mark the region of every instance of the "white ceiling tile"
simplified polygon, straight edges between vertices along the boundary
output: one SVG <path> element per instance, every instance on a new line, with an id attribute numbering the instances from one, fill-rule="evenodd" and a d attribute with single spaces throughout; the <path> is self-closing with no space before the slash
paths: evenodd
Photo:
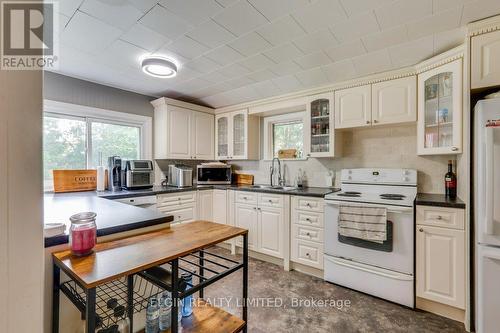
<path id="1" fill-rule="evenodd" d="M 139 23 L 137 23 L 123 35 L 119 38 L 128 42 L 150 51 L 154 51 L 167 43 L 171 42 L 168 38 L 146 27 Z"/>
<path id="2" fill-rule="evenodd" d="M 313 53 L 297 59 L 294 61 L 302 67 L 302 69 L 308 69 L 325 65 L 330 63 L 333 61 L 322 51 L 318 51 L 320 52 Z"/>
<path id="3" fill-rule="evenodd" d="M 260 96 L 260 98 L 264 98 L 279 94 L 281 92 L 278 86 L 277 86 L 271 81 L 265 81 L 261 82 L 258 82 L 250 86 L 254 89 L 255 89 Z"/>
<path id="4" fill-rule="evenodd" d="M 357 41 L 342 44 L 325 50 L 327 54 L 333 61 L 337 61 L 358 56 L 367 53 L 363 45 L 360 40 L 355 40 Z"/>
<path id="5" fill-rule="evenodd" d="M 242 87 L 251 84 L 252 84 L 256 81 L 246 76 L 242 76 L 223 82 L 222 84 L 227 87 L 227 90 L 230 90 Z"/>
<path id="6" fill-rule="evenodd" d="M 164 7 L 173 13 L 179 16 L 193 25 L 197 25 L 202 22 L 213 16 L 224 8 L 214 0 L 205 0 L 201 1 L 197 0 L 161 0 L 160 5 Z"/>
<path id="7" fill-rule="evenodd" d="M 264 52 L 264 54 L 272 60 L 277 63 L 283 62 L 301 57 L 303 54 L 296 46 L 290 43 L 288 43 L 273 48 Z"/>
<path id="8" fill-rule="evenodd" d="M 270 66 L 269 69 L 273 72 L 279 76 L 284 76 L 298 72 L 302 70 L 300 66 L 296 63 L 292 61 L 287 61 L 281 63 Z"/>
<path id="9" fill-rule="evenodd" d="M 294 12 L 293 16 L 304 29 L 308 32 L 313 32 L 321 29 L 346 19 L 346 15 L 339 1 L 337 0 L 318 0 L 309 5 Z"/>
<path id="10" fill-rule="evenodd" d="M 148 12 L 150 10 L 158 3 L 158 0 L 128 0 L 128 2 L 133 3 L 131 4 L 140 10 L 144 13 Z M 67 0 L 63 0 L 65 1 Z"/>
<path id="11" fill-rule="evenodd" d="M 353 16 L 367 11 L 371 11 L 393 1 L 394 0 L 341 0 L 342 6 L 346 11 L 348 16 Z"/>
<path id="12" fill-rule="evenodd" d="M 459 27 L 462 11 L 462 7 L 457 7 L 452 9 L 444 11 L 434 15 L 429 16 L 421 20 L 415 21 L 411 23 L 407 24 L 408 34 L 409 39 L 411 40 L 426 36 L 443 31 L 448 30 L 454 29 Z"/>
<path id="13" fill-rule="evenodd" d="M 272 80 L 276 86 L 277 86 L 284 92 L 290 92 L 298 90 L 302 88 L 302 85 L 298 79 L 293 75 L 289 75 L 285 76 L 282 76 Z"/>
<path id="14" fill-rule="evenodd" d="M 300 72 L 295 74 L 295 75 L 302 85 L 306 87 L 317 86 L 325 84 L 328 80 L 325 74 L 321 69 L 322 68 L 316 68 Z"/>
<path id="15" fill-rule="evenodd" d="M 182 65 L 191 60 L 187 58 L 169 49 L 168 50 L 169 45 L 165 45 L 167 46 L 162 47 L 154 52 L 152 53 L 155 55 L 161 56 L 173 59 L 178 64 Z"/>
<path id="16" fill-rule="evenodd" d="M 214 0 L 223 7 L 228 7 L 232 5 L 238 1 L 240 0 Z"/>
<path id="17" fill-rule="evenodd" d="M 79 7 L 83 1 L 84 0 L 65 0 L 59 2 L 59 12 L 69 17 L 71 17 Z"/>
<path id="18" fill-rule="evenodd" d="M 106 52 L 99 56 L 100 58 L 104 59 L 109 63 L 117 63 L 135 68 L 140 70 L 140 61 L 142 57 L 149 53 L 145 50 L 129 43 L 121 40 L 116 40 L 107 48 Z"/>
<path id="19" fill-rule="evenodd" d="M 239 62 L 241 65 L 251 70 L 252 71 L 257 71 L 274 65 L 275 63 L 271 60 L 265 56 L 261 54 L 257 54 L 257 55 L 252 56 L 245 59 Z"/>
<path id="20" fill-rule="evenodd" d="M 272 45 L 255 32 L 253 32 L 248 34 L 244 35 L 228 44 L 231 47 L 236 50 L 240 53 L 246 56 L 250 56 L 272 47 Z"/>
<path id="21" fill-rule="evenodd" d="M 391 59 L 387 50 L 388 49 L 377 51 L 369 53 L 368 54 L 353 58 L 352 61 L 356 70 L 357 75 L 364 75 L 381 72 L 385 71 L 391 68 Z"/>
<path id="22" fill-rule="evenodd" d="M 212 84 L 211 83 L 211 82 L 198 78 L 193 78 L 195 79 L 188 80 L 178 84 L 176 86 L 179 90 L 184 91 L 188 93 L 192 91 L 200 90 L 201 89 L 207 87 Z"/>
<path id="23" fill-rule="evenodd" d="M 474 0 L 433 0 L 433 13 L 437 13 L 441 11 L 464 5 L 464 4 L 472 2 Z"/>
<path id="24" fill-rule="evenodd" d="M 187 67 L 183 66 L 181 66 L 178 71 L 176 76 L 174 78 L 167 80 L 170 82 L 177 85 L 181 82 L 193 79 L 199 76 L 199 73 Z"/>
<path id="25" fill-rule="evenodd" d="M 375 11 L 378 22 L 382 30 L 392 27 L 407 23 L 432 14 L 432 0 L 399 0 L 381 7 Z"/>
<path id="26" fill-rule="evenodd" d="M 243 58 L 243 56 L 239 53 L 233 49 L 227 46 L 222 46 L 220 47 L 215 49 L 206 54 L 207 57 L 219 64 L 223 66 L 228 64 L 233 63 Z"/>
<path id="27" fill-rule="evenodd" d="M 183 36 L 166 46 L 166 48 L 174 52 L 179 54 L 188 59 L 193 59 L 208 51 L 209 48 L 190 38 L 185 36 Z"/>
<path id="28" fill-rule="evenodd" d="M 402 43 L 408 41 L 408 37 L 406 25 L 402 25 L 396 27 L 385 30 L 368 35 L 362 38 L 363 44 L 369 52 L 385 48 Z"/>
<path id="29" fill-rule="evenodd" d="M 206 80 L 217 84 L 225 81 L 228 80 L 228 77 L 227 77 L 221 73 L 217 72 L 219 71 L 215 71 L 199 76 L 199 77 Z"/>
<path id="30" fill-rule="evenodd" d="M 99 53 L 107 47 L 122 34 L 122 31 L 115 27 L 108 25 L 97 19 L 78 10 L 62 33 L 61 40 L 62 43 L 84 51 L 93 54 Z"/>
<path id="31" fill-rule="evenodd" d="M 367 35 L 371 33 L 376 32 L 380 30 L 377 22 L 373 12 L 366 12 L 366 13 L 354 16 L 345 21 L 343 21 L 338 24 L 331 27 L 331 30 L 338 41 L 342 43 L 356 39 Z"/>
<path id="32" fill-rule="evenodd" d="M 246 76 L 247 77 L 254 81 L 258 82 L 260 81 L 264 81 L 275 78 L 277 75 L 269 70 L 267 69 L 262 69 L 262 70 L 254 72 L 251 73 Z"/>
<path id="33" fill-rule="evenodd" d="M 203 97 L 207 97 L 208 96 L 217 94 L 223 91 L 215 85 L 212 85 L 193 92 L 191 94 L 193 97 L 199 99 Z"/>
<path id="34" fill-rule="evenodd" d="M 319 31 L 303 36 L 293 41 L 293 42 L 302 52 L 306 54 L 316 52 L 325 49 L 330 48 L 338 44 L 338 42 L 333 35 L 329 29 L 324 29 Z"/>
<path id="35" fill-rule="evenodd" d="M 291 16 L 287 15 L 260 28 L 256 32 L 259 34 L 273 45 L 277 45 L 285 43 L 301 36 L 305 34 L 305 32 L 297 23 Z"/>
<path id="36" fill-rule="evenodd" d="M 266 18 L 246 1 L 241 1 L 225 9 L 220 13 L 214 16 L 214 20 L 236 35 L 240 36 L 255 29 L 259 26 L 267 22 Z"/>
<path id="37" fill-rule="evenodd" d="M 171 39 L 174 39 L 185 33 L 187 31 L 192 27 L 188 22 L 178 17 L 161 6 L 157 5 L 140 19 L 140 22 L 144 25 L 157 32 Z"/>
<path id="38" fill-rule="evenodd" d="M 191 61 L 186 63 L 185 66 L 186 66 L 197 71 L 201 73 L 209 73 L 216 70 L 220 68 L 221 66 L 212 60 L 206 57 L 202 56 Z"/>
<path id="39" fill-rule="evenodd" d="M 232 40 L 236 37 L 235 36 L 219 25 L 212 20 L 208 20 L 187 33 L 186 35 L 197 41 L 202 44 L 211 48 L 215 48 Z"/>
<path id="40" fill-rule="evenodd" d="M 464 5 L 463 12 L 462 20 L 461 21 L 461 26 L 471 22 L 484 18 L 498 14 L 500 14 L 500 1 L 496 0 L 477 0 L 479 1 L 468 2 Z"/>
<path id="41" fill-rule="evenodd" d="M 461 27 L 456 29 L 455 29 L 438 33 L 434 35 L 434 54 L 438 54 L 457 46 L 464 43 L 466 39 L 467 33 L 467 27 Z"/>
<path id="42" fill-rule="evenodd" d="M 389 48 L 389 52 L 394 65 L 400 67 L 404 66 L 413 65 L 432 56 L 433 56 L 433 36 L 428 36 L 419 39 L 402 44 Z"/>
<path id="43" fill-rule="evenodd" d="M 340 61 L 322 67 L 322 69 L 328 78 L 329 82 L 339 82 L 353 78 L 357 75 L 353 64 L 350 59 Z"/>
<path id="44" fill-rule="evenodd" d="M 292 11 L 300 8 L 304 6 L 309 4 L 309 0 L 249 0 L 252 5 L 269 20 L 271 21 L 279 17 L 287 14 Z"/>
<path id="45" fill-rule="evenodd" d="M 126 2 L 121 3 L 118 5 L 110 4 L 103 1 L 93 0 L 85 0 L 79 9 L 79 10 L 84 12 L 107 23 L 123 30 L 127 30 L 132 26 L 137 23 L 137 21 L 144 13 Z"/>
<path id="46" fill-rule="evenodd" d="M 222 68 L 217 71 L 228 78 L 234 78 L 236 77 L 245 75 L 250 73 L 250 70 L 236 63 L 229 65 Z"/>

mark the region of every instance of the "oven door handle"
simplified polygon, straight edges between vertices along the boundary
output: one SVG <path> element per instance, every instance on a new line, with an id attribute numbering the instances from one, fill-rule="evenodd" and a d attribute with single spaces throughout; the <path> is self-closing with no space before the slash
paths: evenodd
<path id="1" fill-rule="evenodd" d="M 388 213 L 395 213 L 399 214 L 403 213 L 408 213 L 413 211 L 413 207 L 394 207 L 388 208 L 387 207 L 383 205 L 369 204 L 363 204 L 348 202 L 347 205 L 354 206 L 364 207 L 383 208 L 387 208 L 387 214 Z M 326 204 L 335 206 L 339 206 L 345 203 L 340 202 L 337 202 L 330 200 L 325 200 Z"/>

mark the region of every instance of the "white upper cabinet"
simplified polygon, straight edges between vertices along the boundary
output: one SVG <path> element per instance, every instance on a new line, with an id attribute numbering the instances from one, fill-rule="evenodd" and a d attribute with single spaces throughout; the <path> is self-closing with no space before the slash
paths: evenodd
<path id="1" fill-rule="evenodd" d="M 334 119 L 334 112 L 333 108 L 334 102 L 332 93 L 312 96 L 307 103 L 307 109 L 304 127 L 305 135 L 305 154 L 309 157 L 334 157 L 337 152 L 335 152 Z"/>
<path id="2" fill-rule="evenodd" d="M 367 126 L 371 125 L 371 85 L 364 85 L 362 86 L 335 91 L 335 128 L 341 129 L 342 128 L 347 128 Z"/>
<path id="3" fill-rule="evenodd" d="M 189 159 L 210 160 L 214 159 L 214 115 L 205 112 L 195 111 L 186 107 L 191 104 L 175 101 L 183 106 L 169 104 L 167 98 L 161 98 L 152 102 L 155 109 L 154 114 L 154 159 Z M 193 108 L 204 108 L 193 105 Z"/>
<path id="4" fill-rule="evenodd" d="M 376 83 L 372 85 L 372 125 L 378 125 L 391 124 L 395 123 L 412 122 L 417 120 L 416 80 L 415 76 L 403 78 Z"/>
<path id="5" fill-rule="evenodd" d="M 255 159 L 259 159 L 260 145 L 259 137 L 260 135 L 259 118 L 254 116 L 248 115 L 247 109 L 218 115 L 215 118 L 215 153 L 216 159 L 223 160 L 234 160 Z"/>
<path id="6" fill-rule="evenodd" d="M 462 152 L 462 98 L 463 94 L 462 79 L 462 58 L 422 73 L 418 75 L 418 113 L 417 150 L 419 155 L 457 154 Z"/>
<path id="7" fill-rule="evenodd" d="M 496 86 L 500 85 L 500 31 L 496 31 L 472 37 L 471 40 L 471 88 L 474 89 Z"/>

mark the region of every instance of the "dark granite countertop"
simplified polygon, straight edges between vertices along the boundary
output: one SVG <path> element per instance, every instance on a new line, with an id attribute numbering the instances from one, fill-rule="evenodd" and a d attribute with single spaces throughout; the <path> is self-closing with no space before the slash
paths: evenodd
<path id="1" fill-rule="evenodd" d="M 436 194 L 418 193 L 415 202 L 416 205 L 432 206 L 443 207 L 456 208 L 460 208 L 465 209 L 466 205 L 462 200 L 457 197 L 456 199 L 451 199 L 447 197 L 443 194 Z"/>
<path id="2" fill-rule="evenodd" d="M 116 233 L 128 231 L 169 222 L 173 221 L 173 217 L 153 210 L 133 206 L 98 197 L 95 192 L 80 192 L 76 193 L 59 193 L 61 194 L 47 193 L 44 196 L 44 223 L 66 223 L 66 234 L 45 238 L 45 247 L 68 243 L 68 233 L 70 224 L 69 217 L 72 215 L 80 212 L 91 211 L 96 213 L 97 236 L 104 236 Z"/>
<path id="3" fill-rule="evenodd" d="M 288 190 L 269 188 L 256 188 L 249 185 L 194 185 L 196 186 L 182 188 L 163 186 L 155 186 L 150 189 L 126 191 L 126 190 L 115 192 L 108 191 L 100 192 L 97 196 L 104 198 L 111 199 L 115 199 L 135 197 L 160 194 L 200 190 L 219 189 L 226 190 L 237 190 L 281 194 L 307 196 L 318 197 L 323 197 L 327 194 L 341 190 L 337 188 L 307 187 Z"/>

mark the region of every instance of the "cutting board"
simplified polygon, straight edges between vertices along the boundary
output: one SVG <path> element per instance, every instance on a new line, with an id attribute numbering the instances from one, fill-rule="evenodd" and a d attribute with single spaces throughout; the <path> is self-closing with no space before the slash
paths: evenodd
<path id="1" fill-rule="evenodd" d="M 254 180 L 254 176 L 250 174 L 243 174 L 235 173 L 234 175 L 233 173 L 234 179 L 234 183 L 244 185 L 253 185 Z"/>
<path id="2" fill-rule="evenodd" d="M 58 193 L 63 192 L 70 192 L 89 191 L 96 190 L 97 186 L 97 170 L 93 169 L 86 170 L 53 170 L 53 176 L 54 192 Z M 106 179 L 107 184 L 107 176 Z"/>

